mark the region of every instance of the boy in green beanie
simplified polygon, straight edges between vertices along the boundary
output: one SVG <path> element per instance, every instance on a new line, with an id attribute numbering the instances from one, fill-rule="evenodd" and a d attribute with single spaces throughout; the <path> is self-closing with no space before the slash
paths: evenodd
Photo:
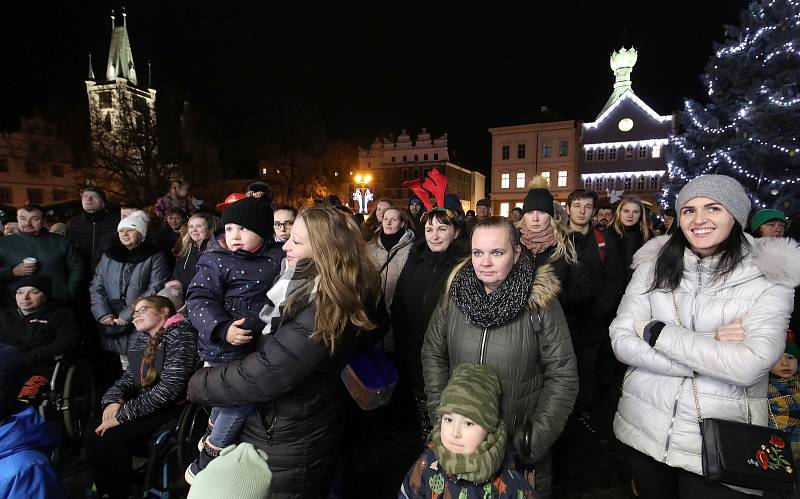
<path id="1" fill-rule="evenodd" d="M 438 420 L 435 425 L 429 447 L 418 459 L 407 475 L 401 487 L 399 499 L 429 498 L 434 499 L 481 499 L 488 497 L 504 499 L 534 498 L 532 485 L 514 468 L 511 456 L 506 454 L 506 433 L 504 423 L 499 417 L 500 384 L 497 377 L 490 367 L 481 365 L 461 364 L 456 368 L 443 392 L 437 412 Z"/>
<path id="2" fill-rule="evenodd" d="M 798 367 L 798 359 L 800 359 L 800 349 L 794 340 L 794 334 L 788 330 L 785 351 L 770 371 L 768 389 L 768 403 L 769 415 L 768 422 L 770 427 L 782 430 L 790 437 L 792 452 L 795 457 L 800 456 L 800 380 L 797 375 Z"/>

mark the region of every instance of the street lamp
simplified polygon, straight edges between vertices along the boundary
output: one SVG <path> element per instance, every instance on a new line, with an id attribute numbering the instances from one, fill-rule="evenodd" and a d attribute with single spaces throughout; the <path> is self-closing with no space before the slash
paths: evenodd
<path id="1" fill-rule="evenodd" d="M 360 174 L 355 174 L 354 180 L 357 185 L 352 197 L 359 205 L 358 213 L 367 213 L 368 209 L 368 205 L 371 200 L 373 200 L 373 195 L 367 186 L 371 182 L 372 178 L 369 174 L 364 175 Z"/>

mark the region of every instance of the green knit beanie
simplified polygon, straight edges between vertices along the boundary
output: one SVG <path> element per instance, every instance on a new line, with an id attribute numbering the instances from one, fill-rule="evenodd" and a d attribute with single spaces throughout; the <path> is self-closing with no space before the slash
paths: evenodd
<path id="1" fill-rule="evenodd" d="M 786 342 L 785 352 L 793 356 L 800 361 L 800 348 L 794 341 L 788 340 Z"/>
<path id="2" fill-rule="evenodd" d="M 446 413 L 456 413 L 470 419 L 490 433 L 496 429 L 499 419 L 500 384 L 494 371 L 485 365 L 462 364 L 456 367 L 446 387 L 443 391 L 437 413 L 439 418 Z"/>

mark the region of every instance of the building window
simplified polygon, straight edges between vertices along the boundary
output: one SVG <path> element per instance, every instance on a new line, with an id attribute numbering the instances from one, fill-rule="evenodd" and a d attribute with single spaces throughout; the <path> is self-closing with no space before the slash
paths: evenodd
<path id="1" fill-rule="evenodd" d="M 608 159 L 611 161 L 616 160 L 617 150 L 617 149 L 613 147 L 608 150 Z"/>
<path id="2" fill-rule="evenodd" d="M 550 171 L 540 172 L 540 174 L 544 180 L 545 178 L 547 186 L 550 186 Z"/>
<path id="3" fill-rule="evenodd" d="M 54 202 L 63 201 L 67 200 L 69 195 L 67 190 L 61 189 L 53 189 L 52 194 L 53 200 Z"/>
<path id="4" fill-rule="evenodd" d="M 407 162 L 407 157 L 405 154 L 402 158 L 403 163 L 404 162 Z"/>
<path id="5" fill-rule="evenodd" d="M 429 168 L 424 168 L 422 172 L 422 176 L 424 179 L 427 175 L 429 170 L 427 169 Z"/>
<path id="6" fill-rule="evenodd" d="M 624 190 L 631 190 L 632 188 L 632 178 L 630 177 L 626 177 L 625 176 L 623 186 L 624 184 Z"/>
<path id="7" fill-rule="evenodd" d="M 544 143 L 542 146 L 542 157 L 545 158 L 549 158 L 551 154 L 551 147 L 550 143 Z"/>
<path id="8" fill-rule="evenodd" d="M 510 173 L 502 173 L 501 176 L 501 188 L 504 189 L 508 189 L 510 186 Z"/>
<path id="9" fill-rule="evenodd" d="M 433 158 L 435 162 L 436 161 L 440 158 L 438 158 L 438 153 L 434 153 L 434 154 Z"/>
<path id="10" fill-rule="evenodd" d="M 428 161 L 428 154 L 424 154 L 423 156 L 423 160 L 426 161 Z"/>
<path id="11" fill-rule="evenodd" d="M 391 157 L 391 162 L 396 162 L 396 157 L 394 156 Z"/>
<path id="12" fill-rule="evenodd" d="M 646 158 L 647 156 L 647 147 L 642 145 L 643 146 L 639 146 L 638 151 L 638 157 L 641 158 Z"/>
<path id="13" fill-rule="evenodd" d="M 653 183 L 654 189 L 659 189 L 661 188 L 661 184 L 662 178 L 661 176 L 655 176 L 653 180 Z"/>
<path id="14" fill-rule="evenodd" d="M 567 171 L 559 171 L 558 174 L 558 187 L 566 187 L 567 185 Z"/>
<path id="15" fill-rule="evenodd" d="M 524 202 L 516 202 L 515 205 L 516 208 L 518 208 L 522 209 L 524 205 Z"/>
<path id="16" fill-rule="evenodd" d="M 509 216 L 510 203 L 505 202 L 507 203 L 501 203 L 500 206 L 500 216 L 507 217 Z"/>
<path id="17" fill-rule="evenodd" d="M 51 175 L 54 177 L 64 177 L 64 168 L 62 165 L 54 164 L 52 165 L 51 166 Z"/>
<path id="18" fill-rule="evenodd" d="M 26 174 L 33 175 L 39 175 L 40 172 L 38 164 L 32 161 L 26 161 L 25 164 L 25 170 Z"/>
<path id="19" fill-rule="evenodd" d="M 517 153 L 517 158 L 520 159 L 524 159 L 526 154 L 526 144 L 518 144 Z"/>
<path id="20" fill-rule="evenodd" d="M 637 180 L 637 190 L 644 190 L 645 186 L 644 176 L 640 176 Z"/>
<path id="21" fill-rule="evenodd" d="M 584 179 L 584 189 L 588 190 L 592 190 L 593 186 L 591 177 L 588 177 Z"/>
<path id="22" fill-rule="evenodd" d="M 524 188 L 525 186 L 525 173 L 523 172 L 518 172 L 516 175 L 516 187 L 519 188 Z"/>
<path id="23" fill-rule="evenodd" d="M 110 91 L 106 91 L 99 94 L 99 99 L 100 107 L 104 109 L 108 109 L 112 108 L 112 95 Z"/>
<path id="24" fill-rule="evenodd" d="M 568 153 L 568 142 L 566 141 L 560 141 L 559 146 L 559 156 L 562 157 L 566 157 Z"/>
<path id="25" fill-rule="evenodd" d="M 8 173 L 9 169 L 8 162 L 6 158 L 0 158 L 0 173 Z"/>
<path id="26" fill-rule="evenodd" d="M 660 158 L 661 156 L 661 146 L 659 145 L 654 145 L 652 148 L 651 153 L 651 157 L 654 158 Z"/>
<path id="27" fill-rule="evenodd" d="M 597 160 L 600 161 L 604 161 L 605 159 L 605 149 L 598 149 L 597 152 Z"/>
<path id="28" fill-rule="evenodd" d="M 503 145 L 502 148 L 502 160 L 506 160 L 510 159 L 510 146 L 508 145 Z"/>
<path id="29" fill-rule="evenodd" d="M 594 160 L 594 150 L 592 149 L 587 149 L 586 152 L 586 161 L 589 162 L 590 162 Z"/>
<path id="30" fill-rule="evenodd" d="M 27 191 L 27 204 L 43 204 L 43 190 L 38 188 L 29 188 L 25 191 Z"/>
<path id="31" fill-rule="evenodd" d="M 12 194 L 12 190 L 10 187 L 6 187 L 2 186 L 4 187 L 0 187 L 0 203 L 5 204 L 13 204 Z"/>
<path id="32" fill-rule="evenodd" d="M 634 151 L 632 145 L 631 147 L 630 145 L 626 147 L 625 158 L 626 159 L 632 159 Z"/>
<path id="33" fill-rule="evenodd" d="M 414 157 L 414 161 L 416 161 L 414 162 L 419 161 L 419 156 L 415 154 Z"/>

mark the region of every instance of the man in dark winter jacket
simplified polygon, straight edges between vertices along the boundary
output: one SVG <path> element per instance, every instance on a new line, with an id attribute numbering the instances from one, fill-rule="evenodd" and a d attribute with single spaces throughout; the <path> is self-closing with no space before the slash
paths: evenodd
<path id="1" fill-rule="evenodd" d="M 17 216 L 20 232 L 10 236 L 0 238 L 0 284 L 9 304 L 12 303 L 10 293 L 13 282 L 23 277 L 34 275 L 47 275 L 53 280 L 53 297 L 70 302 L 78 294 L 83 276 L 84 265 L 79 255 L 66 238 L 49 232 L 43 227 L 44 211 L 39 205 L 25 205 L 17 210 Z"/>
<path id="2" fill-rule="evenodd" d="M 597 193 L 578 188 L 567 197 L 567 209 L 577 253 L 583 270 L 596 288 L 595 296 L 588 310 L 565 310 L 570 324 L 572 341 L 578 363 L 579 391 L 575 407 L 575 414 L 579 423 L 592 433 L 596 432 L 590 421 L 590 411 L 594 401 L 595 383 L 595 369 L 601 342 L 608 341 L 607 319 L 614 311 L 624 290 L 625 276 L 614 239 L 606 236 L 605 232 L 598 228 L 592 228 L 591 221 L 597 202 Z"/>
<path id="3" fill-rule="evenodd" d="M 32 406 L 21 404 L 17 401 L 17 395 L 24 379 L 24 358 L 15 347 L 0 344 L 0 497 L 12 499 L 40 499 L 61 498 L 62 496 L 56 475 L 49 463 L 46 455 L 53 447 L 53 440 L 47 430 L 45 421 Z"/>
<path id="4" fill-rule="evenodd" d="M 90 280 L 94 269 L 102 256 L 104 249 L 103 245 L 107 234 L 113 234 L 116 238 L 116 228 L 120 218 L 117 213 L 109 212 L 106 206 L 107 200 L 106 195 L 102 189 L 92 186 L 84 189 L 81 194 L 82 213 L 70 219 L 67 223 L 67 231 L 66 236 L 70 242 L 77 250 L 84 262 L 85 283 Z"/>
<path id="5" fill-rule="evenodd" d="M 34 275 L 14 281 L 16 307 L 5 307 L 0 310 L 0 343 L 18 347 L 23 358 L 27 376 L 39 375 L 49 378 L 55 365 L 54 358 L 59 355 L 74 353 L 78 348 L 80 341 L 79 331 L 72 311 L 60 300 L 50 298 L 51 290 L 51 280 L 48 276 Z"/>

